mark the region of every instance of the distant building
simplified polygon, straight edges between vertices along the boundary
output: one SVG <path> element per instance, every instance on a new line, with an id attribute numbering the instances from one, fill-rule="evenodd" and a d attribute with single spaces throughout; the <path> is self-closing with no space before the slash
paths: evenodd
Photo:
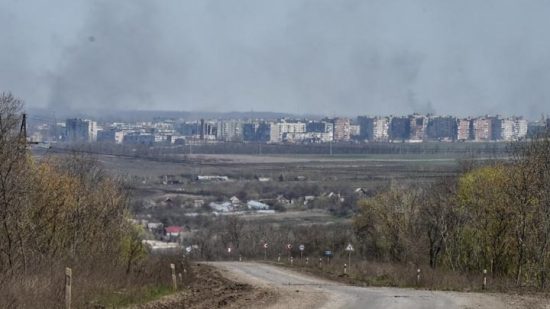
<path id="1" fill-rule="evenodd" d="M 473 123 L 471 119 L 460 119 L 458 120 L 457 121 L 457 140 L 462 141 L 464 141 L 472 139 L 473 133 L 472 126 L 473 128 Z"/>
<path id="2" fill-rule="evenodd" d="M 241 121 L 235 120 L 222 120 L 217 122 L 217 127 L 216 136 L 218 140 L 227 141 L 232 141 L 241 140 L 243 136 L 243 125 Z"/>
<path id="3" fill-rule="evenodd" d="M 514 125 L 514 138 L 517 140 L 521 140 L 526 138 L 527 137 L 528 127 L 528 122 L 527 120 L 522 118 L 523 117 L 517 117 L 519 118 L 515 118 Z"/>
<path id="4" fill-rule="evenodd" d="M 360 139 L 370 141 L 387 141 L 389 138 L 389 119 L 386 117 L 374 117 L 360 116 L 357 120 L 360 127 L 360 133 L 359 135 Z"/>
<path id="5" fill-rule="evenodd" d="M 458 126 L 458 122 L 456 118 L 451 116 L 447 116 L 443 117 L 434 117 L 429 119 L 426 131 L 427 139 L 446 141 L 455 141 L 457 138 Z"/>
<path id="6" fill-rule="evenodd" d="M 473 119 L 473 139 L 476 141 L 488 141 L 492 139 L 493 137 L 493 118 L 487 117 L 479 117 L 481 118 L 477 118 Z"/>
<path id="7" fill-rule="evenodd" d="M 301 134 L 306 133 L 306 123 L 298 121 L 289 121 L 284 119 L 280 121 L 272 124 L 272 126 L 278 126 L 272 133 L 273 134 L 278 133 L 278 137 L 271 136 L 271 142 L 279 142 L 288 140 L 287 135 L 296 136 L 296 134 Z"/>
<path id="8" fill-rule="evenodd" d="M 86 142 L 93 142 L 97 140 L 97 132 L 98 130 L 96 121 L 84 120 L 77 118 L 72 119 L 67 119 L 65 125 L 65 135 L 66 141 L 79 143 Z"/>
<path id="9" fill-rule="evenodd" d="M 269 209 L 269 205 L 262 203 L 258 201 L 251 200 L 247 202 L 247 205 L 248 209 L 253 210 L 265 210 Z"/>
<path id="10" fill-rule="evenodd" d="M 333 133 L 333 129 L 334 127 L 333 123 L 326 121 L 309 121 L 306 125 L 306 132 L 327 133 Z"/>
<path id="11" fill-rule="evenodd" d="M 514 120 L 506 118 L 502 118 L 497 116 L 497 117 L 492 118 L 492 124 L 491 122 L 492 128 L 492 139 L 497 141 L 501 140 L 506 141 L 510 141 L 515 140 L 514 128 L 515 124 Z"/>
<path id="12" fill-rule="evenodd" d="M 179 236 L 184 230 L 182 227 L 178 226 L 169 226 L 165 228 L 165 232 L 167 236 L 174 237 L 179 237 Z"/>
<path id="13" fill-rule="evenodd" d="M 348 118 L 336 118 L 334 119 L 333 120 L 333 137 L 334 141 L 340 142 L 345 141 L 349 141 L 351 137 L 351 130 L 350 125 L 351 127 L 350 119 Z"/>
<path id="14" fill-rule="evenodd" d="M 155 142 L 155 136 L 149 133 L 132 132 L 125 135 L 124 134 L 123 143 L 126 144 L 137 145 L 141 145 L 152 146 Z"/>
<path id="15" fill-rule="evenodd" d="M 410 137 L 410 125 L 411 123 L 409 117 L 392 117 L 391 119 L 389 132 L 390 140 L 395 141 L 401 140 L 402 141 L 408 140 Z"/>
<path id="16" fill-rule="evenodd" d="M 360 137 L 360 125 L 356 124 L 351 124 L 350 127 L 350 137 L 356 139 Z"/>
<path id="17" fill-rule="evenodd" d="M 258 135 L 257 130 L 258 132 L 259 127 L 259 123 L 254 122 L 252 123 L 247 123 L 243 124 L 243 140 L 248 141 L 257 141 Z"/>
<path id="18" fill-rule="evenodd" d="M 98 142 L 111 143 L 115 143 L 119 144 L 123 142 L 124 134 L 124 132 L 115 130 L 116 129 L 109 129 L 107 130 L 99 130 L 97 133 L 97 140 Z"/>
<path id="19" fill-rule="evenodd" d="M 279 127 L 276 123 L 263 121 L 261 122 L 245 123 L 243 126 L 243 140 L 248 141 L 257 142 L 280 143 L 282 139 L 279 129 Z"/>
<path id="20" fill-rule="evenodd" d="M 409 140 L 414 141 L 421 141 L 425 140 L 426 136 L 426 131 L 428 122 L 428 118 L 426 116 L 417 114 L 412 114 L 414 115 L 409 116 L 410 126 L 410 133 Z"/>

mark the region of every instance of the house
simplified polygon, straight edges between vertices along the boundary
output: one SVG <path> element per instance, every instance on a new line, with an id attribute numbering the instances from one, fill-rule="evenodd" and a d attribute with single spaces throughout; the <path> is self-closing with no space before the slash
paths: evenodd
<path id="1" fill-rule="evenodd" d="M 178 226 L 169 226 L 165 228 L 165 232 L 167 236 L 174 237 L 178 237 L 184 230 L 182 227 Z"/>
<path id="2" fill-rule="evenodd" d="M 193 207 L 195 208 L 199 208 L 203 206 L 204 204 L 204 200 L 200 199 L 196 199 L 198 200 L 193 200 Z"/>
<path id="3" fill-rule="evenodd" d="M 248 209 L 253 210 L 267 210 L 269 209 L 269 205 L 262 203 L 258 201 L 251 200 L 247 202 L 247 205 Z"/>
<path id="4" fill-rule="evenodd" d="M 268 177 L 257 177 L 257 180 L 260 182 L 268 182 L 272 180 Z"/>
<path id="5" fill-rule="evenodd" d="M 307 204 L 315 199 L 315 196 L 305 196 L 304 199 L 304 206 L 307 205 Z"/>
<path id="6" fill-rule="evenodd" d="M 232 205 L 236 206 L 241 204 L 241 202 L 239 198 L 235 196 L 233 196 L 229 199 Z"/>
<path id="7" fill-rule="evenodd" d="M 196 180 L 201 181 L 228 181 L 230 177 L 226 176 L 210 175 L 200 175 L 198 176 L 197 176 Z"/>
<path id="8" fill-rule="evenodd" d="M 283 195 L 278 195 L 276 199 L 277 202 L 281 204 L 286 205 L 290 204 L 293 202 L 289 199 L 288 199 Z"/>
<path id="9" fill-rule="evenodd" d="M 210 204 L 209 202 L 209 207 L 213 210 L 217 212 L 229 212 L 233 210 L 233 206 L 231 202 L 225 202 L 221 203 L 211 202 Z"/>
<path id="10" fill-rule="evenodd" d="M 366 190 L 362 188 L 357 188 L 353 191 L 357 194 L 360 195 L 367 196 L 368 194 Z"/>
<path id="11" fill-rule="evenodd" d="M 163 228 L 163 224 L 159 222 L 150 222 L 148 223 L 147 224 L 147 229 L 153 232 L 156 231 L 157 231 Z"/>

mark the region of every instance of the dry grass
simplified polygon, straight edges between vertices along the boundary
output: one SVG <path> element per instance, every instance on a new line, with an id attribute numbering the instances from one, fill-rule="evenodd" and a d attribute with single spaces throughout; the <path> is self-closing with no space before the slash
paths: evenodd
<path id="1" fill-rule="evenodd" d="M 483 274 L 471 273 L 462 273 L 441 269 L 432 269 L 426 265 L 418 267 L 412 264 L 389 263 L 352 260 L 346 274 L 344 274 L 344 264 L 348 263 L 347 258 L 333 258 L 328 264 L 325 258 L 319 267 L 319 258 L 309 260 L 308 266 L 304 260 L 295 259 L 293 265 L 286 259 L 281 259 L 281 263 L 272 263 L 277 265 L 291 268 L 298 271 L 354 285 L 365 286 L 405 287 L 435 290 L 443 290 L 469 292 L 474 291 L 483 291 Z M 487 275 L 487 291 L 497 292 L 530 293 L 540 293 L 535 288 L 517 287 L 512 280 L 494 277 Z M 420 281 L 417 282 L 417 268 L 421 268 Z"/>
<path id="2" fill-rule="evenodd" d="M 89 268 L 76 266 L 72 267 L 73 274 L 72 291 L 72 303 L 74 308 L 97 308 L 126 306 L 130 304 L 147 302 L 172 292 L 170 263 L 176 264 L 176 273 L 183 273 L 183 268 L 190 269 L 188 264 L 174 256 L 152 256 L 127 275 L 122 267 Z M 0 308 L 60 308 L 64 306 L 64 265 L 41 265 L 35 267 L 36 271 L 28 271 L 28 275 L 16 275 L 2 278 L 2 289 L 0 289 Z M 186 276 L 182 276 L 185 285 L 192 280 L 193 272 L 187 271 Z M 102 265 L 110 265 L 106 263 Z"/>

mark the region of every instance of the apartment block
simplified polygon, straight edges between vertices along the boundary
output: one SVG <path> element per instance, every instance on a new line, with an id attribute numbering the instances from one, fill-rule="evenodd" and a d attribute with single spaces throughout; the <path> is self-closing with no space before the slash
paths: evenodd
<path id="1" fill-rule="evenodd" d="M 433 117 L 429 119 L 426 131 L 427 138 L 432 140 L 449 141 L 453 141 L 457 139 L 458 127 L 458 122 L 456 118 L 451 116 L 441 116 L 439 117 Z"/>
<path id="2" fill-rule="evenodd" d="M 469 140 L 473 138 L 473 123 L 471 119 L 467 118 L 468 119 L 458 119 L 457 122 L 457 140 L 462 141 L 464 141 Z"/>
<path id="3" fill-rule="evenodd" d="M 360 128 L 360 133 L 359 135 L 360 139 L 370 141 L 387 141 L 389 138 L 389 119 L 386 117 L 374 117 L 360 116 L 357 120 L 359 124 Z"/>
<path id="4" fill-rule="evenodd" d="M 392 117 L 390 123 L 390 131 L 389 129 L 390 140 L 395 141 L 400 141 L 398 140 L 404 141 L 409 139 L 411 130 L 410 125 L 411 123 L 409 117 Z"/>
<path id="5" fill-rule="evenodd" d="M 333 135 L 334 141 L 349 141 L 351 137 L 351 123 L 349 118 L 337 118 L 333 119 Z"/>
<path id="6" fill-rule="evenodd" d="M 476 141 L 488 141 L 492 139 L 493 137 L 493 127 L 492 122 L 493 124 L 493 118 L 487 117 L 481 117 L 479 118 L 475 118 L 473 121 L 473 139 Z"/>
<path id="7" fill-rule="evenodd" d="M 428 122 L 428 118 L 426 116 L 417 114 L 412 114 L 414 115 L 409 116 L 410 126 L 409 124 L 410 129 L 410 133 L 409 140 L 414 141 L 421 141 L 425 140 L 426 136 L 426 131 Z"/>
<path id="8" fill-rule="evenodd" d="M 84 120 L 77 118 L 72 119 L 67 119 L 65 125 L 65 135 L 66 141 L 71 142 L 95 142 L 97 139 L 97 135 L 98 129 L 96 121 Z"/>

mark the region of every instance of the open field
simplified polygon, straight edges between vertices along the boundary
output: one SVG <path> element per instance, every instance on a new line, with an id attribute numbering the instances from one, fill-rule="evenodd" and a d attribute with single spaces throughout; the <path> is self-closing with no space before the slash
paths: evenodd
<path id="1" fill-rule="evenodd" d="M 312 211 L 310 204 L 307 208 L 300 199 L 306 196 L 318 197 L 332 192 L 350 195 L 356 188 L 361 188 L 371 195 L 393 182 L 408 183 L 429 182 L 439 178 L 454 175 L 461 167 L 461 161 L 468 158 L 462 152 L 442 153 L 435 152 L 426 154 L 415 153 L 399 154 L 338 154 L 333 156 L 316 154 L 273 154 L 261 155 L 239 154 L 196 154 L 183 157 L 179 160 L 148 159 L 114 155 L 91 154 L 111 175 L 124 179 L 130 188 L 132 198 L 139 205 L 135 215 L 152 215 L 149 220 L 162 220 L 166 223 L 193 226 L 193 218 L 184 217 L 186 213 L 198 211 L 202 214 L 202 209 L 191 209 L 188 204 L 195 200 L 203 200 L 206 204 L 210 201 L 223 201 L 232 196 L 238 196 L 242 199 L 270 200 L 278 196 L 284 196 L 289 199 L 295 199 L 300 202 L 285 206 L 289 212 L 270 215 L 247 215 L 242 217 L 246 220 L 255 222 L 272 223 L 283 222 L 301 224 L 308 224 L 334 222 L 346 222 L 323 209 Z M 228 177 L 230 181 L 195 181 L 197 175 L 219 175 Z M 36 150 L 35 155 L 40 158 L 48 156 L 64 156 L 70 154 L 51 151 Z M 174 201 L 172 207 L 166 207 L 166 200 Z M 270 178 L 265 182 L 259 182 L 258 177 Z"/>

